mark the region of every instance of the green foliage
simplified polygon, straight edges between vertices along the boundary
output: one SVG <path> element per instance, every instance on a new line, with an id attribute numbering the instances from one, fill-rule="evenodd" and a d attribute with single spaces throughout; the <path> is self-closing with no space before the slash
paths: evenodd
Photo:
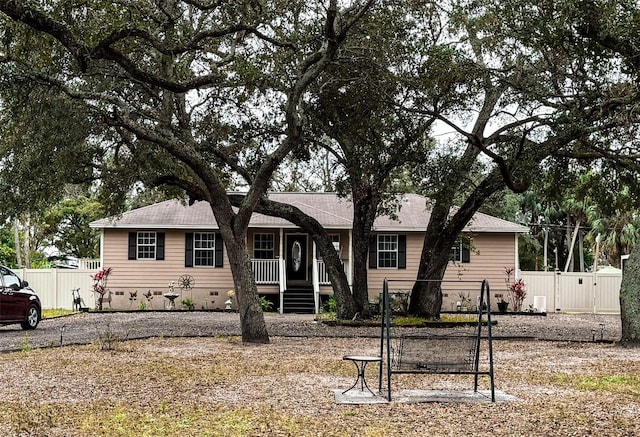
<path id="1" fill-rule="evenodd" d="M 393 319 L 393 323 L 397 326 L 418 326 L 424 324 L 427 319 L 419 317 L 407 316 L 398 316 Z"/>
<path id="2" fill-rule="evenodd" d="M 63 316 L 74 314 L 74 311 L 70 310 L 62 309 L 43 309 L 42 312 L 42 317 L 43 319 L 60 317 Z"/>
<path id="3" fill-rule="evenodd" d="M 32 350 L 33 350 L 33 345 L 31 344 L 31 340 L 29 334 L 25 332 L 21 338 L 19 343 L 21 352 L 28 352 Z"/>
<path id="4" fill-rule="evenodd" d="M 30 265 L 29 268 L 44 269 L 53 267 L 51 264 L 42 252 L 35 250 L 34 249 L 31 253 Z"/>
<path id="5" fill-rule="evenodd" d="M 37 2 L 9 2 L 0 6 L 24 11 L 0 17 L 1 44 L 0 87 L 4 104 L 0 120 L 0 200 L 3 214 L 13 217 L 24 211 L 41 211 L 62 197 L 61 185 L 67 182 L 88 183 L 100 177 L 103 205 L 110 210 L 123 206 L 133 187 L 173 186 L 172 194 L 187 192 L 191 200 L 216 198 L 238 179 L 263 194 L 276 167 L 288 154 L 305 161 L 312 156 L 307 138 L 328 139 L 322 145 L 335 154 L 325 173 L 337 179 L 328 184 L 369 206 L 367 227 L 386 204 L 375 195 L 385 192 L 395 171 L 401 179 L 397 187 L 407 187 L 406 171 L 411 171 L 415 185 L 435 200 L 430 228 L 443 247 L 424 242 L 442 254 L 485 200 L 505 187 L 524 192 L 547 167 L 546 187 L 563 195 L 549 196 L 539 205 L 564 212 L 566 228 L 588 215 L 598 192 L 596 183 L 570 194 L 562 191 L 580 181 L 575 170 L 578 163 L 608 170 L 627 166 L 637 176 L 636 148 L 638 52 L 637 2 L 599 2 L 461 1 L 441 3 L 394 0 L 376 4 L 348 33 L 326 40 L 325 2 L 215 2 L 203 7 L 202 2 L 95 2 L 90 9 L 82 2 L 58 2 L 36 11 L 48 18 L 29 21 L 34 29 L 9 17 L 34 17 Z M 602 223 L 602 229 L 615 229 L 604 240 L 608 246 L 630 242 L 639 234 L 630 214 L 624 223 Z M 561 264 L 569 255 L 567 238 L 557 232 L 553 240 Z M 238 21 L 268 30 L 269 39 L 257 32 L 235 30 Z M 345 24 L 357 9 L 342 11 L 332 23 Z M 219 29 L 235 29 L 203 37 L 199 32 L 213 24 Z M 367 300 L 361 279 L 353 290 L 360 303 Z M 219 226 L 233 227 L 235 218 L 230 210 Z M 444 127 L 447 131 L 440 142 L 428 137 Z M 421 269 L 437 273 L 447 260 L 436 260 L 442 265 Z M 543 224 L 532 220 L 537 241 Z M 532 239 L 526 250 L 540 250 Z M 123 23 L 137 32 L 122 32 Z M 37 29 L 55 23 L 56 29 Z M 530 218 L 540 217 L 532 207 Z M 333 163 L 344 165 L 334 172 Z M 364 262 L 361 254 L 353 262 Z M 423 267 L 433 259 L 422 259 Z"/>
<path id="6" fill-rule="evenodd" d="M 528 191 L 518 194 L 502 191 L 493 195 L 482 208 L 483 212 L 531 227 L 531 234 L 519 236 L 520 267 L 525 270 L 541 270 L 543 266 L 543 255 L 545 235 L 548 243 L 547 249 L 549 269 L 564 268 L 571 238 L 567 234 L 567 227 L 573 228 L 579 219 L 581 223 L 580 232 L 584 240 L 585 269 L 593 266 L 597 237 L 600 241 L 598 265 L 609 264 L 619 267 L 621 255 L 629 253 L 640 235 L 640 219 L 636 213 L 640 205 L 640 192 L 632 188 L 633 173 L 623 168 L 610 168 L 611 163 L 602 163 L 602 168 L 575 165 L 569 168 L 559 160 L 550 160 L 549 165 Z M 581 255 L 577 246 L 573 255 L 576 270 L 580 269 L 579 260 Z M 553 254 L 558 251 L 558 266 Z"/>
<path id="7" fill-rule="evenodd" d="M 401 290 L 397 291 L 389 291 L 389 307 L 392 313 L 392 314 L 396 314 L 406 316 L 408 311 L 408 305 L 410 294 L 407 290 Z"/>
<path id="8" fill-rule="evenodd" d="M 99 254 L 99 231 L 89 227 L 89 223 L 104 216 L 104 210 L 102 206 L 97 200 L 81 196 L 77 198 L 66 199 L 51 207 L 44 215 L 44 222 L 46 226 L 45 236 L 48 244 L 56 247 L 61 253 L 81 258 L 97 258 Z"/>
<path id="9" fill-rule="evenodd" d="M 0 113 L 0 155 L 6 158 L 0 167 L 0 201 L 4 207 L 0 213 L 4 218 L 13 217 L 25 213 L 39 213 L 62 198 L 64 192 L 63 187 L 69 183 L 86 183 L 92 181 L 91 148 L 86 147 L 85 139 L 89 131 L 88 121 L 79 104 L 53 88 L 26 82 L 24 78 L 18 79 L 9 75 L 6 81 L 0 81 L 0 94 L 2 98 L 2 109 Z"/>
<path id="10" fill-rule="evenodd" d="M 184 308 L 187 309 L 193 309 L 194 305 L 194 303 L 192 299 L 190 298 L 184 298 L 186 299 L 182 299 L 181 303 Z"/>
<path id="11" fill-rule="evenodd" d="M 273 307 L 273 302 L 272 302 L 264 296 L 260 296 L 259 299 L 261 307 L 264 312 L 268 312 L 272 311 Z"/>
<path id="12" fill-rule="evenodd" d="M 49 268 L 50 264 L 43 253 L 38 250 L 41 246 L 41 232 L 42 228 L 37 224 L 28 226 L 22 226 L 18 233 L 22 254 L 21 264 L 18 261 L 15 246 L 13 225 L 9 224 L 0 228 L 0 263 L 11 268 L 19 268 L 25 266 L 25 254 L 28 250 L 30 263 L 25 267 L 32 268 Z M 25 232 L 30 232 L 30 247 L 24 247 L 25 239 Z M 29 220 L 28 223 L 33 223 Z"/>
<path id="13" fill-rule="evenodd" d="M 640 378 L 634 374 L 620 374 L 612 375 L 606 374 L 584 375 L 571 375 L 560 373 L 553 376 L 553 381 L 558 384 L 574 388 L 579 390 L 592 391 L 597 391 L 627 395 L 640 400 Z"/>
<path id="14" fill-rule="evenodd" d="M 462 323 L 477 322 L 477 315 L 472 313 L 468 314 L 442 314 L 439 321 L 445 323 Z M 483 319 L 483 322 L 487 321 Z"/>
<path id="15" fill-rule="evenodd" d="M 336 309 L 336 300 L 334 295 L 330 295 L 327 301 L 326 301 L 324 305 L 324 310 L 325 308 L 326 312 L 335 313 Z"/>
<path id="16" fill-rule="evenodd" d="M 108 212 L 123 206 L 129 193 L 139 187 L 171 187 L 171 193 L 185 200 L 210 200 L 220 229 L 229 231 L 225 241 L 230 257 L 247 257 L 244 234 L 255 204 L 245 201 L 235 213 L 224 194 L 235 184 L 247 184 L 252 198 L 264 196 L 276 169 L 288 155 L 308 156 L 306 144 L 307 105 L 311 97 L 310 88 L 342 54 L 340 45 L 359 32 L 351 32 L 376 1 L 356 2 L 351 5 L 326 1 L 156 2 L 127 0 L 120 2 L 95 2 L 89 7 L 83 2 L 56 2 L 45 8 L 37 2 L 0 3 L 0 53 L 7 54 L 0 65 L 0 76 L 8 92 L 18 93 L 16 83 L 20 78 L 26 84 L 19 91 L 44 83 L 37 91 L 51 90 L 51 99 L 33 99 L 57 106 L 40 113 L 53 114 L 51 122 L 43 115 L 42 140 L 16 145 L 14 154 L 24 153 L 23 161 L 40 165 L 38 174 L 57 174 L 40 182 L 56 194 L 41 198 L 59 200 L 60 179 L 100 179 L 99 199 Z M 231 259 L 234 279 L 251 284 L 238 291 L 250 298 L 238 300 L 244 305 L 258 296 L 249 266 Z M 243 337 L 249 341 L 264 342 L 268 340 L 260 313 L 242 319 Z M 65 166 L 56 158 L 77 147 L 73 161 L 81 164 Z M 37 209 L 48 204 L 21 203 Z M 10 136 L 18 144 L 21 135 Z M 64 126 L 77 120 L 78 126 Z M 54 155 L 53 165 L 47 160 Z"/>
<path id="17" fill-rule="evenodd" d="M 10 227 L 6 226 L 4 227 L 0 227 L 0 264 L 13 268 L 17 267 L 16 251 L 15 250 L 13 233 Z"/>
<path id="18" fill-rule="evenodd" d="M 449 323 L 453 326 L 460 323 L 472 323 L 477 322 L 477 315 L 461 314 L 442 314 L 438 320 L 411 316 L 397 316 L 392 319 L 395 326 L 419 326 L 429 322 L 436 322 L 440 325 Z M 483 320 L 484 323 L 487 320 Z"/>

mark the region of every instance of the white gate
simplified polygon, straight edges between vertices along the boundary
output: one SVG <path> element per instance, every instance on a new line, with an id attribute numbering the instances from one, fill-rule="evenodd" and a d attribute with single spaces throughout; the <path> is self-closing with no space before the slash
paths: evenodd
<path id="1" fill-rule="evenodd" d="M 523 305 L 525 309 L 533 305 L 535 296 L 545 296 L 547 311 L 607 313 L 620 313 L 619 294 L 622 277 L 621 273 L 554 272 L 528 272 L 522 271 L 519 276 L 524 280 L 527 287 L 527 296 Z"/>

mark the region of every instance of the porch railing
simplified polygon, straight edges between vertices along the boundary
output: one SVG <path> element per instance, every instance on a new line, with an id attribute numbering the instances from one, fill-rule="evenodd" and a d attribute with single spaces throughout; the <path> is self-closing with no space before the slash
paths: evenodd
<path id="1" fill-rule="evenodd" d="M 278 284 L 280 276 L 279 273 L 279 259 L 252 259 L 252 266 L 256 283 L 265 285 L 268 284 Z M 322 259 L 317 260 L 318 272 L 318 281 L 320 285 L 330 285 L 331 283 L 327 271 L 326 266 Z M 347 267 L 345 261 L 342 262 L 345 269 Z"/>
<path id="2" fill-rule="evenodd" d="M 101 260 L 99 259 L 92 259 L 84 258 L 79 260 L 79 269 L 84 269 L 97 270 L 101 268 Z"/>
<path id="3" fill-rule="evenodd" d="M 320 285 L 329 285 L 331 284 L 328 273 L 327 272 L 326 266 L 322 259 L 318 259 L 317 261 L 318 269 L 318 281 Z M 347 261 L 342 260 L 343 268 L 347 269 Z"/>
<path id="4" fill-rule="evenodd" d="M 257 284 L 279 284 L 279 259 L 252 259 L 252 266 L 254 274 L 255 279 Z"/>

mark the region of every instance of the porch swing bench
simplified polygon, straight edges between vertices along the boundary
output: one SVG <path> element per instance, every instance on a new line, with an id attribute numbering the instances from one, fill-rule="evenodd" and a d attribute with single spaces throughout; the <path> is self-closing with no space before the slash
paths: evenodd
<path id="1" fill-rule="evenodd" d="M 495 403 L 495 392 L 491 330 L 491 320 L 489 296 L 489 287 L 486 281 L 478 282 L 481 286 L 479 304 L 472 325 L 469 329 L 452 331 L 439 329 L 435 332 L 424 328 L 419 328 L 419 332 L 402 333 L 393 323 L 393 314 L 389 302 L 389 281 L 385 280 L 383 288 L 383 313 L 381 329 L 380 355 L 383 362 L 380 367 L 379 384 L 379 392 L 382 393 L 383 381 L 383 368 L 386 369 L 386 400 L 391 401 L 392 374 L 450 374 L 474 376 L 473 392 L 478 392 L 480 374 L 488 376 L 490 380 L 491 401 Z M 483 338 L 483 313 L 487 318 L 486 338 Z M 489 349 L 481 355 L 481 347 L 486 344 Z"/>

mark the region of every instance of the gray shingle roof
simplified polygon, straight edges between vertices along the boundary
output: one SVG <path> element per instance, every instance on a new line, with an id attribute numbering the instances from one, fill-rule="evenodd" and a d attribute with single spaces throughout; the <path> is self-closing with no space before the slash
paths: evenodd
<path id="1" fill-rule="evenodd" d="M 207 202 L 197 202 L 190 206 L 180 200 L 170 200 L 126 212 L 121 215 L 92 222 L 90 227 L 97 228 L 147 229 L 218 229 L 215 218 Z M 327 229 L 351 229 L 353 206 L 349 200 L 338 196 L 334 193 L 270 193 L 269 197 L 274 200 L 294 205 L 306 213 L 314 217 Z M 427 198 L 414 194 L 405 194 L 399 201 L 401 206 L 396 219 L 385 216 L 378 217 L 374 224 L 374 231 L 425 231 L 430 215 L 430 210 L 427 205 Z M 464 230 L 471 232 L 492 232 L 525 233 L 529 231 L 527 227 L 478 212 Z M 250 227 L 283 228 L 296 228 L 286 220 L 254 213 L 250 223 Z"/>

